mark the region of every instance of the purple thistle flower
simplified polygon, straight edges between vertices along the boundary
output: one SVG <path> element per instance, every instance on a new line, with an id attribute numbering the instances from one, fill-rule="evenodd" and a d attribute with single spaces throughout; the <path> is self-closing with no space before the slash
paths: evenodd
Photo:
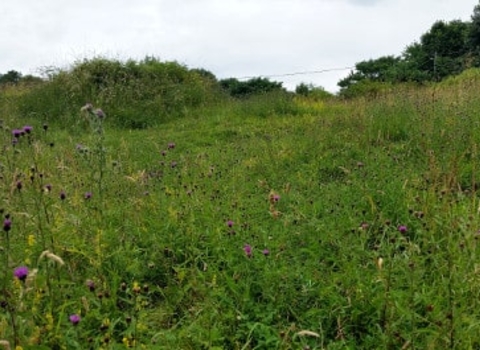
<path id="1" fill-rule="evenodd" d="M 89 290 L 93 292 L 94 290 L 95 292 L 95 282 L 92 280 L 88 279 L 86 282 L 86 286 L 90 289 Z"/>
<path id="2" fill-rule="evenodd" d="M 162 150 L 161 154 L 162 156 L 166 156 L 167 152 L 168 151 Z"/>
<path id="3" fill-rule="evenodd" d="M 69 316 L 69 321 L 75 326 L 79 324 L 77 323 L 79 323 L 81 319 L 80 315 L 76 314 L 73 314 Z"/>
<path id="4" fill-rule="evenodd" d="M 14 276 L 21 281 L 25 281 L 28 275 L 29 269 L 28 271 L 28 267 L 24 266 L 20 266 L 22 267 L 17 267 L 14 271 Z"/>
<path id="5" fill-rule="evenodd" d="M 65 200 L 66 198 L 66 193 L 62 190 L 60 193 L 60 198 L 61 200 Z"/>
<path id="6" fill-rule="evenodd" d="M 4 221 L 3 226 L 3 230 L 6 232 L 10 231 L 12 223 L 10 219 L 8 218 L 7 217 Z"/>
<path id="7" fill-rule="evenodd" d="M 252 247 L 248 244 L 246 244 L 243 249 L 247 257 L 250 258 L 252 255 Z"/>
<path id="8" fill-rule="evenodd" d="M 276 194 L 273 195 L 273 199 L 276 203 L 277 202 L 280 200 L 280 195 Z"/>
<path id="9" fill-rule="evenodd" d="M 407 227 L 405 225 L 401 225 L 399 226 L 398 227 L 398 231 L 403 234 L 404 233 L 408 232 L 407 231 Z"/>
<path id="10" fill-rule="evenodd" d="M 32 132 L 33 128 L 32 126 L 27 126 L 29 125 L 23 127 L 23 131 L 28 134 L 30 134 Z"/>
<path id="11" fill-rule="evenodd" d="M 13 129 L 12 132 L 13 137 L 18 139 L 22 134 L 22 130 L 17 129 Z"/>
<path id="12" fill-rule="evenodd" d="M 270 253 L 271 252 L 267 249 L 264 249 L 262 252 L 264 256 L 268 256 Z"/>
<path id="13" fill-rule="evenodd" d="M 169 143 L 168 144 L 168 149 L 174 149 L 176 145 L 174 144 L 176 143 L 171 142 Z"/>
<path id="14" fill-rule="evenodd" d="M 87 200 L 91 198 L 92 197 L 92 193 L 90 192 L 86 192 L 84 196 L 85 199 Z"/>
<path id="15" fill-rule="evenodd" d="M 226 223 L 228 227 L 232 228 L 234 224 L 234 223 L 232 220 L 228 220 L 227 223 Z"/>
<path id="16" fill-rule="evenodd" d="M 365 222 L 362 222 L 360 226 L 360 229 L 365 230 L 367 230 L 369 228 L 369 224 Z"/>

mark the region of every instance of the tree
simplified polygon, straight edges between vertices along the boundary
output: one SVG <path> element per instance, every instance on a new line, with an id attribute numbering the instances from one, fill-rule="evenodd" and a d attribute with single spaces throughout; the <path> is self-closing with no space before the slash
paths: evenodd
<path id="1" fill-rule="evenodd" d="M 412 45 L 407 48 L 404 54 L 404 58 L 412 70 L 416 71 L 414 75 L 424 77 L 429 80 L 440 79 L 450 75 L 460 73 L 465 67 L 466 58 L 469 52 L 468 36 L 470 31 L 470 24 L 457 20 L 448 22 L 438 21 L 433 24 L 429 31 L 422 35 L 419 42 Z"/>
<path id="2" fill-rule="evenodd" d="M 326 91 L 323 87 L 319 86 L 315 86 L 311 84 L 307 84 L 303 82 L 296 86 L 295 91 L 296 94 L 299 95 L 312 98 L 316 100 L 328 99 L 329 98 L 333 97 L 333 96 L 330 92 Z"/>
<path id="3" fill-rule="evenodd" d="M 474 8 L 471 18 L 470 28 L 469 28 L 467 41 L 470 54 L 474 59 L 473 66 L 480 66 L 480 7 L 480 1 Z"/>
<path id="4" fill-rule="evenodd" d="M 0 75 L 0 84 L 17 84 L 20 80 L 22 78 L 22 74 L 20 72 L 13 70 L 11 70 L 6 73 L 7 74 Z"/>
<path id="5" fill-rule="evenodd" d="M 470 28 L 470 24 L 457 20 L 446 23 L 441 21 L 434 24 L 429 32 L 422 36 L 422 43 L 427 54 L 434 58 L 434 63 L 433 70 L 434 78 L 443 78 L 450 75 L 460 73 L 465 67 L 465 58 L 469 51 L 468 38 Z"/>
<path id="6" fill-rule="evenodd" d="M 295 91 L 296 94 L 304 96 L 308 96 L 312 89 L 312 85 L 308 85 L 303 82 L 296 86 Z"/>
<path id="7" fill-rule="evenodd" d="M 20 81 L 21 83 L 32 84 L 43 83 L 44 81 L 42 78 L 29 74 L 21 77 Z"/>
<path id="8" fill-rule="evenodd" d="M 429 57 L 425 51 L 421 43 L 416 42 L 406 47 L 404 52 L 402 56 L 403 60 L 401 64 L 403 73 L 404 81 L 411 81 L 420 82 L 424 81 L 429 80 L 430 76 L 429 75 L 430 68 L 433 63 L 433 58 Z"/>
<path id="9" fill-rule="evenodd" d="M 442 57 L 456 58 L 465 55 L 468 51 L 468 44 L 467 46 L 469 31 L 470 27 L 468 23 L 457 20 L 448 22 L 440 21 L 435 22 L 429 31 L 421 36 L 421 43 L 423 48 L 428 55 L 433 56 L 435 53 Z"/>
<path id="10" fill-rule="evenodd" d="M 275 91 L 286 91 L 283 87 L 281 82 L 273 82 L 265 78 L 258 77 L 245 81 L 240 81 L 235 78 L 231 78 L 220 80 L 220 86 L 233 97 L 244 97 L 256 94 L 261 94 L 270 92 Z"/>
<path id="11" fill-rule="evenodd" d="M 438 21 L 433 24 L 429 31 L 422 35 L 419 42 L 415 42 L 407 47 L 400 57 L 386 56 L 357 63 L 354 70 L 345 78 L 339 81 L 338 85 L 343 90 L 347 89 L 356 84 L 362 82 L 362 87 L 355 90 L 363 91 L 368 86 L 367 82 L 380 83 L 422 82 L 441 79 L 450 75 L 459 73 L 467 67 L 467 62 L 470 55 L 469 45 L 473 45 L 469 35 L 473 35 L 470 23 L 455 20 L 450 22 Z M 476 7 L 479 30 L 478 40 L 480 46 L 480 5 Z"/>
<path id="12" fill-rule="evenodd" d="M 398 73 L 398 66 L 401 60 L 401 57 L 389 56 L 384 56 L 379 58 L 360 62 L 355 65 L 355 71 L 350 72 L 349 76 L 339 81 L 338 86 L 345 89 L 364 80 L 376 82 L 392 82 L 397 81 Z"/>
<path id="13" fill-rule="evenodd" d="M 471 17 L 471 22 L 470 29 L 468 35 L 468 42 L 470 50 L 473 51 L 478 52 L 480 48 L 480 1 L 474 8 L 473 13 Z"/>

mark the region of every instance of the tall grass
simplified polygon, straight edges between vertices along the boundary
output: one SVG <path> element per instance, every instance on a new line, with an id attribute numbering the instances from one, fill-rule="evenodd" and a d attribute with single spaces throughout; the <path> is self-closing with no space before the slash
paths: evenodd
<path id="1" fill-rule="evenodd" d="M 161 124 L 142 130 L 125 128 L 113 120 L 128 103 L 136 104 L 131 119 L 143 117 L 141 100 L 116 99 L 113 90 L 94 91 L 107 118 L 99 120 L 94 108 L 86 116 L 80 110 L 86 99 L 82 93 L 63 107 L 48 85 L 44 93 L 57 113 L 55 118 L 41 102 L 27 114 L 18 114 L 40 90 L 22 92 L 22 97 L 1 93 L 5 115 L 2 126 L 0 164 L 2 222 L 0 280 L 0 339 L 24 349 L 70 348 L 93 349 L 143 348 L 154 349 L 414 349 L 466 349 L 480 347 L 477 304 L 479 299 L 478 254 L 478 109 L 474 88 L 480 83 L 473 72 L 463 79 L 420 89 L 401 87 L 372 99 L 318 101 L 281 95 L 201 106 L 189 105 L 182 117 L 166 117 Z"/>

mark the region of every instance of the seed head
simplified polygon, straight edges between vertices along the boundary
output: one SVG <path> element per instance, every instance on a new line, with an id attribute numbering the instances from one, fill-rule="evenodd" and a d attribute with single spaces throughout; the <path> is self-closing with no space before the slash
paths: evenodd
<path id="1" fill-rule="evenodd" d="M 106 115 L 105 114 L 102 109 L 96 109 L 94 112 L 95 115 L 100 119 L 104 119 Z"/>
<path id="2" fill-rule="evenodd" d="M 91 112 L 93 109 L 93 105 L 90 103 L 86 103 L 81 109 L 82 112 Z"/>
<path id="3" fill-rule="evenodd" d="M 6 350 L 11 350 L 11 349 L 9 341 L 5 340 L 0 340 L 0 346 L 1 346 Z"/>
<path id="4" fill-rule="evenodd" d="M 378 257 L 376 261 L 376 265 L 378 269 L 378 270 L 382 270 L 384 261 L 382 257 Z"/>
<path id="5" fill-rule="evenodd" d="M 62 258 L 57 255 L 54 254 L 48 250 L 44 250 L 46 251 L 43 251 L 39 258 L 39 260 L 43 259 L 44 257 L 56 262 L 57 263 L 62 266 L 65 264 Z"/>

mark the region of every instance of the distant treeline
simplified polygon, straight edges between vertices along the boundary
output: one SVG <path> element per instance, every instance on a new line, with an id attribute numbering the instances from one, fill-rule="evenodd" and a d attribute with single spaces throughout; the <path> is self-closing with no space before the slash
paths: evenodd
<path id="1" fill-rule="evenodd" d="M 0 85 L 5 85 L 23 83 L 35 83 L 42 82 L 42 79 L 39 77 L 31 75 L 23 75 L 19 72 L 14 70 L 11 70 L 4 74 L 0 74 Z"/>
<path id="2" fill-rule="evenodd" d="M 144 61 L 137 62 L 130 60 L 125 63 L 115 60 L 111 60 L 103 58 L 96 58 L 75 64 L 71 70 L 67 71 L 62 71 L 51 67 L 42 75 L 49 76 L 45 80 L 37 76 L 29 75 L 23 76 L 19 71 L 11 70 L 4 74 L 0 74 L 0 86 L 5 85 L 15 85 L 23 83 L 41 83 L 47 81 L 57 80 L 59 76 L 67 74 L 72 75 L 78 75 L 79 71 L 88 72 L 93 76 L 85 83 L 91 83 L 98 88 L 100 83 L 104 87 L 109 84 L 123 81 L 132 80 L 131 73 L 137 78 L 147 78 L 150 74 L 139 74 L 138 72 L 147 67 L 152 76 L 149 78 L 157 78 L 163 74 L 158 74 L 160 70 L 171 69 L 170 77 L 172 77 L 172 68 L 176 66 L 177 69 L 175 74 L 186 75 L 190 74 L 199 76 L 204 82 L 208 82 L 208 85 L 217 85 L 221 92 L 235 98 L 243 98 L 271 92 L 287 92 L 281 82 L 271 81 L 268 78 L 256 77 L 246 80 L 240 80 L 236 78 L 230 78 L 218 80 L 216 76 L 211 72 L 201 68 L 189 69 L 175 62 L 162 62 L 155 58 L 151 57 L 147 57 Z M 301 83 L 296 88 L 295 93 L 302 95 L 313 95 L 325 97 L 333 96 L 327 92 L 321 87 L 317 87 L 311 84 Z M 169 79 L 163 79 L 162 83 L 166 83 Z M 185 82 L 184 78 L 175 80 Z M 155 73 L 154 74 L 154 70 L 159 70 Z"/>
<path id="3" fill-rule="evenodd" d="M 340 94 L 347 97 L 373 93 L 391 84 L 404 83 L 423 83 L 439 81 L 447 77 L 458 74 L 467 69 L 480 67 L 480 2 L 475 7 L 470 21 L 464 22 L 457 19 L 449 22 L 438 21 L 433 24 L 429 31 L 423 34 L 418 41 L 408 45 L 400 56 L 385 56 L 375 59 L 358 62 L 347 77 L 339 81 L 338 85 L 341 89 Z"/>

